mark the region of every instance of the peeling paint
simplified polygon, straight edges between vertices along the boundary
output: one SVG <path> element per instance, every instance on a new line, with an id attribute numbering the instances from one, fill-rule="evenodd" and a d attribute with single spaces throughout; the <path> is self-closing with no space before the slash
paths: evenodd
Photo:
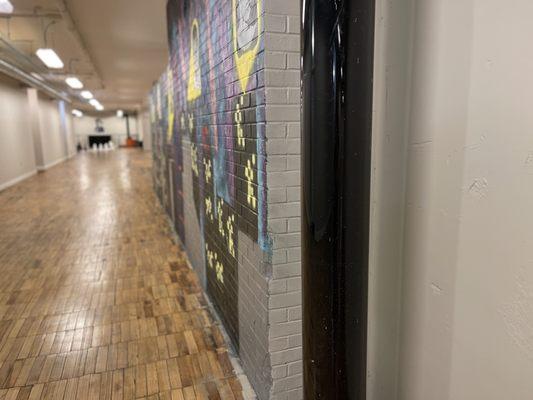
<path id="1" fill-rule="evenodd" d="M 444 293 L 442 288 L 438 285 L 436 283 L 432 283 L 431 282 L 430 287 L 434 293 L 434 294 L 441 295 Z"/>
<path id="2" fill-rule="evenodd" d="M 469 187 L 468 192 L 470 194 L 477 197 L 483 197 L 487 194 L 488 188 L 488 180 L 485 178 L 476 178 Z"/>

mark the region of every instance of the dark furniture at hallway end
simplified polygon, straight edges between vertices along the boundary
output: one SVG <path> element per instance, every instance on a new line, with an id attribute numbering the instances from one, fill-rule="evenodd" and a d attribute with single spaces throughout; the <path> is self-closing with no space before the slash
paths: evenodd
<path id="1" fill-rule="evenodd" d="M 88 138 L 88 143 L 89 147 L 92 147 L 94 143 L 95 144 L 105 144 L 111 141 L 111 135 L 89 135 Z"/>

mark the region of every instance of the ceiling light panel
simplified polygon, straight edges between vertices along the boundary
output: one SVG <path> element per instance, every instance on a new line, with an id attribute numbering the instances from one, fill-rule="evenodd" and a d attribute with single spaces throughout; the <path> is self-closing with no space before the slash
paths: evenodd
<path id="1" fill-rule="evenodd" d="M 67 77 L 65 81 L 69 87 L 70 86 L 73 89 L 81 89 L 83 88 L 83 84 L 78 78 L 74 77 Z"/>
<path id="2" fill-rule="evenodd" d="M 12 13 L 14 9 L 13 6 L 9 0 L 0 0 L 0 14 L 10 14 Z"/>
<path id="3" fill-rule="evenodd" d="M 36 54 L 47 67 L 53 69 L 60 69 L 64 67 L 64 65 L 62 61 L 54 50 L 49 48 L 42 48 L 37 50 Z"/>
<path id="4" fill-rule="evenodd" d="M 90 91 L 85 90 L 80 93 L 80 94 L 83 98 L 88 100 L 93 99 L 94 96 L 93 95 Z"/>

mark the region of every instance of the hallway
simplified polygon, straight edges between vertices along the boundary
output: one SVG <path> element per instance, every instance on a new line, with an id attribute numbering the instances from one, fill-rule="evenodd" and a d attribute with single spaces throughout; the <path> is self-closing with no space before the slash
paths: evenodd
<path id="1" fill-rule="evenodd" d="M 232 399 L 243 399 L 241 384 L 234 371 L 223 336 L 208 307 L 196 275 L 188 266 L 184 255 L 173 241 L 165 216 L 152 190 L 151 155 L 137 150 L 122 150 L 114 152 L 82 155 L 12 187 L 0 193 L 0 370 L 0 399 Z"/>

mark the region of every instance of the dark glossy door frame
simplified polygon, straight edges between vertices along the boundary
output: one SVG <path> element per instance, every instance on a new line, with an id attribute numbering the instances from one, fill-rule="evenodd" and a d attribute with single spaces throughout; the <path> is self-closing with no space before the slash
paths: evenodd
<path id="1" fill-rule="evenodd" d="M 362 400 L 366 398 L 368 264 L 371 154 L 371 147 L 375 0 L 302 0 L 302 258 L 304 392 L 305 400 L 332 399 Z"/>

